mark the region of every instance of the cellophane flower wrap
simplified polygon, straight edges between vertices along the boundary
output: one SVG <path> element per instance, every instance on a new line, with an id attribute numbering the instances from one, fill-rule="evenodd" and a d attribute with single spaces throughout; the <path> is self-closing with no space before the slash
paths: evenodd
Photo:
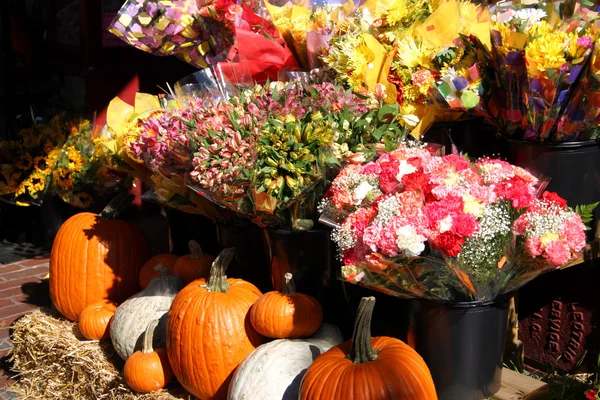
<path id="1" fill-rule="evenodd" d="M 201 194 L 262 226 L 276 226 L 288 229 L 310 229 L 317 218 L 316 205 L 324 190 L 325 167 L 338 166 L 346 160 L 371 158 L 379 147 L 393 146 L 407 134 L 398 108 L 391 105 L 384 106 L 375 99 L 363 98 L 330 83 L 275 82 L 266 86 L 257 86 L 214 106 L 198 110 L 198 124 L 191 133 L 191 143 L 194 152 L 188 185 Z"/>
<path id="2" fill-rule="evenodd" d="M 597 51 L 598 28 L 595 23 L 597 13 L 578 7 L 578 13 L 569 19 L 561 18 L 552 5 L 541 7 L 506 2 L 497 5 L 493 17 L 495 21 L 492 27 L 492 49 L 488 55 L 492 68 L 485 74 L 488 78 L 485 101 L 481 103 L 483 115 L 500 129 L 502 134 L 522 139 L 557 142 L 588 139 L 592 128 L 596 127 L 600 121 L 598 108 L 600 96 L 600 87 L 597 80 L 595 63 Z"/>
<path id="3" fill-rule="evenodd" d="M 99 199 L 106 199 L 121 190 L 129 189 L 131 181 L 129 175 L 122 171 L 113 170 L 107 166 L 103 159 L 105 153 L 97 150 L 94 142 L 91 123 L 87 120 L 81 120 L 78 125 L 73 126 L 69 136 L 58 153 L 52 166 L 52 189 L 64 202 L 78 208 L 88 209 Z"/>
<path id="4" fill-rule="evenodd" d="M 580 216 L 566 206 L 566 202 L 554 193 L 546 192 L 538 199 L 542 184 L 535 176 L 521 168 L 498 159 L 483 159 L 473 162 L 460 155 L 436 156 L 426 148 L 408 146 L 384 154 L 374 161 L 359 165 L 350 165 L 343 169 L 328 191 L 321 205 L 322 221 L 336 226 L 332 236 L 338 247 L 343 264 L 342 279 L 400 297 L 461 301 L 485 301 L 518 288 L 541 273 L 558 268 L 576 256 L 585 246 L 585 227 Z"/>
<path id="5" fill-rule="evenodd" d="M 378 83 L 386 86 L 387 102 L 397 102 L 404 114 L 414 114 L 421 120 L 411 133 L 418 139 L 435 120 L 451 120 L 459 118 L 468 110 L 479 104 L 482 63 L 488 60 L 484 57 L 480 57 L 475 42 L 489 43 L 489 14 L 486 8 L 463 1 L 450 0 L 438 2 L 418 2 L 389 1 L 370 8 L 365 4 L 358 13 L 339 24 L 327 54 L 323 56 L 324 65 L 336 72 L 336 80 L 346 84 L 359 93 L 372 92 Z"/>
<path id="6" fill-rule="evenodd" d="M 317 4 L 304 1 L 294 3 L 289 2 L 281 6 L 272 4 L 269 0 L 265 0 L 265 6 L 270 15 L 271 19 L 297 60 L 300 67 L 306 70 L 311 70 L 322 66 L 319 56 L 327 53 L 328 43 L 332 36 L 338 22 L 342 21 L 354 11 L 354 2 L 349 0 L 341 5 L 337 2 L 321 2 Z"/>
<path id="7" fill-rule="evenodd" d="M 51 186 L 52 171 L 61 147 L 73 128 L 79 124 L 79 120 L 60 113 L 48 121 L 36 120 L 31 127 L 20 131 L 16 140 L 0 140 L 0 200 L 21 206 L 40 205 Z"/>

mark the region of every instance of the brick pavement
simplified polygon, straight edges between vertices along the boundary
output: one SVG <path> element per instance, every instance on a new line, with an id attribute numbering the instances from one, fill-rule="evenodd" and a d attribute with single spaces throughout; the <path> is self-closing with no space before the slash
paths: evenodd
<path id="1" fill-rule="evenodd" d="M 0 400 L 5 396 L 2 389 L 12 382 L 8 371 L 7 354 L 12 347 L 9 336 L 10 325 L 18 318 L 39 306 L 49 305 L 48 284 L 43 278 L 48 274 L 48 257 L 38 257 L 33 259 L 26 260 L 4 265 L 0 264 Z"/>

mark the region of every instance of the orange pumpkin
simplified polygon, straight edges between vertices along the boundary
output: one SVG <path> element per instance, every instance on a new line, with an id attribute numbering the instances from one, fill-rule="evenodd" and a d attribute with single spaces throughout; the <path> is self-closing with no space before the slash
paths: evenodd
<path id="1" fill-rule="evenodd" d="M 144 235 L 136 226 L 122 221 L 107 218 L 115 210 L 109 205 L 102 214 L 80 213 L 68 219 L 60 228 L 55 239 L 51 252 L 49 272 L 50 297 L 57 310 L 68 319 L 76 321 L 83 310 L 89 305 L 104 299 L 108 299 L 116 303 L 121 303 L 138 291 L 138 280 L 140 268 L 147 259 L 148 251 Z"/>
<path id="2" fill-rule="evenodd" d="M 214 258 L 210 255 L 204 253 L 199 244 L 193 240 L 188 243 L 190 254 L 179 257 L 173 267 L 173 273 L 181 278 L 184 285 L 186 285 L 199 278 L 207 278 L 209 274 Z"/>
<path id="3" fill-rule="evenodd" d="M 262 341 L 262 337 L 253 329 L 248 317 L 248 312 L 253 303 L 261 296 L 261 292 L 252 284 L 240 279 L 227 279 L 224 269 L 234 256 L 234 249 L 230 248 L 222 251 L 212 265 L 208 282 L 204 279 L 197 280 L 185 287 L 175 298 L 169 312 L 167 331 L 167 353 L 175 376 L 185 389 L 200 399 L 225 399 L 234 370 Z"/>
<path id="4" fill-rule="evenodd" d="M 80 331 L 85 338 L 92 340 L 104 340 L 110 337 L 109 325 L 118 305 L 108 300 L 102 300 L 86 307 L 80 314 L 78 324 Z"/>
<path id="5" fill-rule="evenodd" d="M 303 378 L 298 399 L 303 400 L 334 399 L 406 400 L 437 400 L 437 395 L 431 374 L 426 364 L 416 351 L 398 339 L 387 337 L 370 338 L 370 327 L 375 297 L 361 299 L 357 316 L 352 340 L 333 348 L 322 354 L 311 364 Z"/>
<path id="6" fill-rule="evenodd" d="M 154 320 L 148 326 L 144 334 L 142 346 L 142 350 L 137 351 L 128 358 L 125 364 L 123 372 L 125 380 L 130 387 L 134 390 L 141 393 L 149 393 L 160 389 L 170 382 L 173 376 L 172 372 L 165 349 L 153 349 L 152 345 L 154 332 L 160 320 Z"/>
<path id="7" fill-rule="evenodd" d="M 271 338 L 280 339 L 308 337 L 315 333 L 321 325 L 323 317 L 322 307 L 316 299 L 310 296 L 296 292 L 292 274 L 285 273 L 285 284 L 281 292 L 273 291 L 263 294 L 252 307 L 250 313 L 250 320 L 255 330 L 262 335 Z"/>
<path id="8" fill-rule="evenodd" d="M 148 260 L 142 267 L 140 271 L 139 278 L 139 285 L 141 289 L 145 289 L 153 278 L 160 276 L 160 270 L 156 269 L 157 265 L 160 264 L 172 269 L 175 263 L 179 257 L 173 254 L 168 253 L 166 254 L 160 254 L 153 257 Z"/>

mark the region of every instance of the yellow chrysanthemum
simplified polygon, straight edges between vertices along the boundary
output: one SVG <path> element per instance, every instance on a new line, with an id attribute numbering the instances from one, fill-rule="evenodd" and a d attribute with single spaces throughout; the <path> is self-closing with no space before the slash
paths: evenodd
<path id="1" fill-rule="evenodd" d="M 30 170 L 33 164 L 33 159 L 31 155 L 27 153 L 22 155 L 16 165 L 18 169 L 24 170 Z"/>
<path id="2" fill-rule="evenodd" d="M 405 37 L 397 42 L 397 52 L 395 57 L 401 65 L 411 68 L 415 68 L 419 66 L 429 69 L 431 69 L 432 61 L 432 55 L 436 53 L 435 51 L 422 43 L 418 43 L 411 37 Z"/>
<path id="3" fill-rule="evenodd" d="M 68 167 L 70 171 L 75 172 L 80 172 L 83 166 L 83 159 L 81 155 L 78 150 L 76 150 L 74 146 L 69 146 L 67 149 L 67 156 L 69 160 Z"/>
<path id="4" fill-rule="evenodd" d="M 540 37 L 529 42 L 526 47 L 525 53 L 528 63 L 528 70 L 531 76 L 538 76 L 544 73 L 549 68 L 553 69 L 561 67 L 566 61 L 565 56 L 565 44 L 566 34 L 560 31 L 556 31 Z"/>

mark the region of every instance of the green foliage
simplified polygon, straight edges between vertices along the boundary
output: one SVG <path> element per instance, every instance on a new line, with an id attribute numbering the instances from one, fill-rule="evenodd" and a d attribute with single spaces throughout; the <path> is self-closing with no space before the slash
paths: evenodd
<path id="1" fill-rule="evenodd" d="M 575 209 L 576 213 L 580 215 L 585 225 L 586 223 L 586 230 L 590 230 L 591 229 L 587 224 L 593 220 L 593 213 L 595 209 L 600 203 L 600 202 L 596 202 L 596 203 L 585 205 L 577 205 Z"/>

